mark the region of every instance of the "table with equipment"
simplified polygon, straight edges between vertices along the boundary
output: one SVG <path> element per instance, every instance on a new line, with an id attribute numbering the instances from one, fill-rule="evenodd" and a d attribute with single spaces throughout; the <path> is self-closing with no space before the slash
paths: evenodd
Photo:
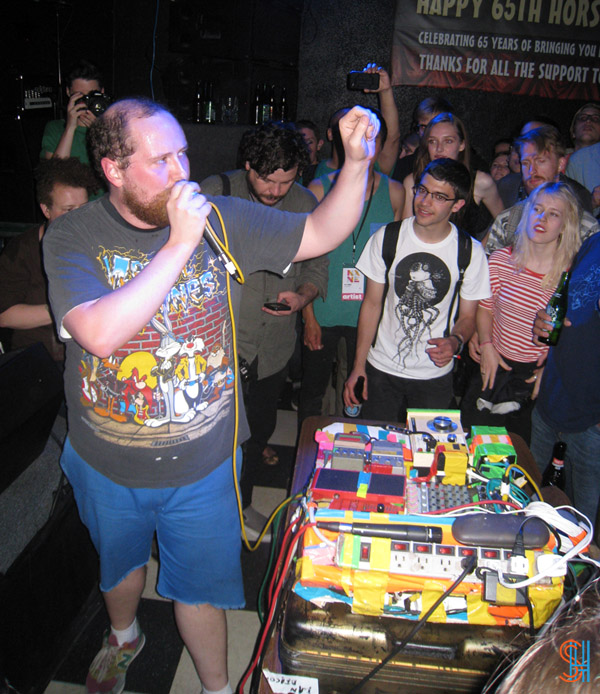
<path id="1" fill-rule="evenodd" d="M 516 657 L 528 646 L 532 634 L 550 617 L 562 597 L 566 566 L 562 554 L 584 550 L 591 534 L 572 516 L 566 532 L 548 529 L 548 523 L 537 516 L 547 511 L 526 512 L 530 496 L 537 500 L 541 476 L 523 439 L 498 430 L 476 428 L 468 440 L 460 426 L 459 412 L 409 411 L 406 427 L 314 416 L 305 421 L 301 432 L 287 518 L 279 535 L 280 564 L 271 586 L 271 609 L 261 644 L 264 651 L 260 671 L 255 672 L 252 690 L 264 694 L 273 691 L 262 672 L 317 678 L 321 692 L 392 694 L 405 686 L 415 692 L 480 692 L 501 661 Z M 569 504 L 565 495 L 557 489 L 544 490 L 544 502 Z"/>

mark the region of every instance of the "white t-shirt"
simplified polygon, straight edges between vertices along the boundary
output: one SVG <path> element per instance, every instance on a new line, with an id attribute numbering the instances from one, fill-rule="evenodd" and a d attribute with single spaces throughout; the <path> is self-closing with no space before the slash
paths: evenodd
<path id="1" fill-rule="evenodd" d="M 370 364 L 381 371 L 406 378 L 425 380 L 440 377 L 452 370 L 452 362 L 441 368 L 436 366 L 425 351 L 429 338 L 443 337 L 455 285 L 458 279 L 457 248 L 458 231 L 454 225 L 446 238 L 439 243 L 426 243 L 417 238 L 413 228 L 414 217 L 403 221 L 398 238 L 395 256 L 389 272 L 389 286 L 375 345 L 371 347 L 367 358 Z M 491 295 L 487 260 L 481 244 L 473 238 L 471 259 L 459 295 L 466 300 L 482 300 Z M 385 283 L 386 269 L 382 249 L 385 227 L 381 227 L 369 240 L 356 267 L 370 279 L 381 284 Z"/>

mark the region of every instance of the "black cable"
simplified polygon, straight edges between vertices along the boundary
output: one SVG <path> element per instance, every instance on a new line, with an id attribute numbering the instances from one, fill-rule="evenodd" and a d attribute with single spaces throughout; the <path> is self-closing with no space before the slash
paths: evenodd
<path id="1" fill-rule="evenodd" d="M 393 649 L 380 663 L 376 666 L 356 685 L 350 690 L 348 694 L 355 694 L 370 680 L 391 660 L 400 652 L 405 648 L 408 643 L 420 630 L 426 623 L 429 618 L 439 606 L 455 589 L 464 579 L 469 574 L 473 571 L 476 565 L 476 557 L 470 557 L 466 562 L 465 568 L 454 582 L 434 603 L 418 622 L 408 635 L 398 644 Z"/>
<path id="2" fill-rule="evenodd" d="M 264 625 L 266 609 L 263 604 L 265 602 L 264 595 L 265 589 L 268 585 L 271 575 L 272 568 L 276 565 L 277 541 L 282 514 L 288 511 L 287 505 L 281 508 L 274 518 L 272 526 L 271 545 L 267 567 L 264 577 L 259 589 L 257 603 L 257 610 L 260 622 Z"/>
<path id="3" fill-rule="evenodd" d="M 535 636 L 535 631 L 534 618 L 533 607 L 530 599 L 528 595 L 528 591 L 526 587 L 519 590 L 526 603 L 527 608 L 529 616 L 529 633 L 532 638 L 536 637 Z"/>
<path id="4" fill-rule="evenodd" d="M 521 539 L 519 543 L 524 544 L 524 539 L 523 535 L 524 531 L 524 527 L 528 521 L 533 519 L 544 520 L 535 515 L 531 515 L 525 517 L 519 527 L 517 533 L 515 543 L 520 535 Z"/>

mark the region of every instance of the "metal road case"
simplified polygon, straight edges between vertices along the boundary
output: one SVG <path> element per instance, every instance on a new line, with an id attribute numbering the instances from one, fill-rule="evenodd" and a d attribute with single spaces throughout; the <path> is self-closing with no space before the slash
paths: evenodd
<path id="1" fill-rule="evenodd" d="M 336 603 L 321 609 L 290 591 L 284 608 L 279 647 L 279 655 L 284 673 L 318 677 L 321 694 L 345 694 L 374 668 L 414 627 L 417 622 L 401 618 L 373 617 L 351 613 L 347 605 Z M 490 676 L 504 657 L 519 654 L 527 645 L 527 632 L 519 627 L 506 627 L 427 623 L 401 653 L 383 667 L 361 690 L 361 694 L 397 694 L 401 692 L 437 694 L 456 692 L 479 694 Z"/>

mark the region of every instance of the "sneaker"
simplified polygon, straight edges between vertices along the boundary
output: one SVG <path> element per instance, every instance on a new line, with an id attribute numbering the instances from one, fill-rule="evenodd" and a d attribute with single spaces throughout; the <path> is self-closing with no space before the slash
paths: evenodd
<path id="1" fill-rule="evenodd" d="M 252 506 L 248 506 L 243 512 L 244 524 L 248 540 L 254 542 L 258 539 L 263 529 L 268 521 L 267 517 L 255 510 Z M 271 542 L 271 528 L 269 528 L 262 541 Z"/>
<path id="2" fill-rule="evenodd" d="M 124 688 L 127 670 L 132 661 L 142 649 L 145 643 L 145 637 L 142 631 L 134 641 L 119 646 L 116 638 L 109 629 L 104 634 L 102 647 L 91 664 L 86 680 L 86 689 L 88 694 L 121 694 Z"/>

